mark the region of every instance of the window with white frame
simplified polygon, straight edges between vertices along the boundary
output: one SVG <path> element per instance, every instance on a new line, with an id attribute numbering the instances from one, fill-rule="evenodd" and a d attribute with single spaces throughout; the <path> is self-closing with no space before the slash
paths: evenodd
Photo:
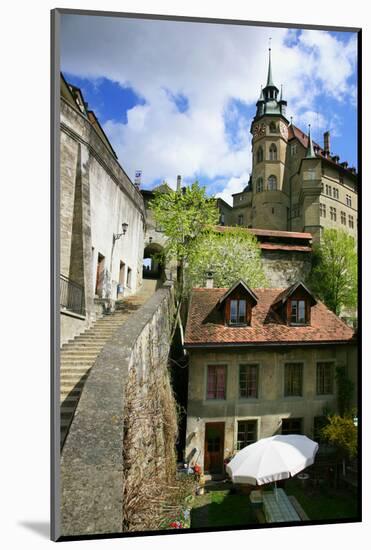
<path id="1" fill-rule="evenodd" d="M 303 363 L 286 363 L 284 371 L 284 395 L 289 397 L 294 396 L 302 396 L 303 367 Z"/>
<path id="2" fill-rule="evenodd" d="M 258 364 L 249 364 L 247 365 L 240 365 L 239 372 L 239 396 L 242 398 L 258 398 Z"/>
<path id="3" fill-rule="evenodd" d="M 329 395 L 333 394 L 334 370 L 334 364 L 331 362 L 317 362 L 316 381 L 316 391 L 317 395 Z"/>
<path id="4" fill-rule="evenodd" d="M 207 399 L 226 399 L 226 383 L 227 365 L 208 365 L 207 370 Z"/>
<path id="5" fill-rule="evenodd" d="M 259 177 L 256 182 L 256 192 L 262 192 L 263 190 L 263 178 Z"/>
<path id="6" fill-rule="evenodd" d="M 257 441 L 257 420 L 242 420 L 237 422 L 237 450 L 240 450 L 249 445 Z"/>
<path id="7" fill-rule="evenodd" d="M 276 190 L 277 188 L 277 179 L 275 175 L 270 175 L 268 179 L 268 190 L 271 191 Z"/>
<path id="8" fill-rule="evenodd" d="M 273 161 L 276 160 L 277 160 L 277 149 L 276 145 L 272 143 L 269 148 L 269 160 Z"/>

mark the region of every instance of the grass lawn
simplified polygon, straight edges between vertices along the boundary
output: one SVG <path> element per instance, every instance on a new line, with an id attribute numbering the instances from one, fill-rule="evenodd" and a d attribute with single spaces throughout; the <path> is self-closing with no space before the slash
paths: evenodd
<path id="1" fill-rule="evenodd" d="M 247 495 L 231 493 L 229 484 L 220 484 L 213 487 L 207 487 L 204 495 L 195 497 L 195 499 L 191 513 L 191 528 L 208 527 L 239 526 L 243 525 L 256 524 L 257 520 Z M 315 488 L 309 486 L 303 487 L 299 481 L 295 478 L 286 481 L 284 489 L 287 495 L 293 495 L 303 508 L 310 520 L 350 519 L 357 516 L 357 496 L 347 489 L 334 489 L 326 486 Z"/>
<path id="2" fill-rule="evenodd" d="M 297 479 L 293 478 L 285 482 L 285 490 L 286 494 L 295 496 L 308 516 L 312 520 L 346 519 L 356 517 L 357 513 L 357 497 L 351 490 L 342 488 L 334 489 L 325 485 L 317 488 L 303 487 Z"/>
<path id="3" fill-rule="evenodd" d="M 196 497 L 191 513 L 191 527 L 206 527 L 247 525 L 257 522 L 250 505 L 249 497 L 245 495 L 231 494 L 229 488 L 221 490 L 211 490 L 203 495 Z"/>

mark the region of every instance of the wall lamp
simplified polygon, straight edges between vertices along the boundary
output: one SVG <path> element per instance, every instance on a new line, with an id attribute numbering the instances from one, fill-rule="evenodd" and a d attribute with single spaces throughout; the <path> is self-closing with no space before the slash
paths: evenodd
<path id="1" fill-rule="evenodd" d="M 114 242 L 120 238 L 121 236 L 125 235 L 126 232 L 128 227 L 128 223 L 124 223 L 126 222 L 122 223 L 122 233 L 116 234 L 113 235 L 113 238 Z"/>

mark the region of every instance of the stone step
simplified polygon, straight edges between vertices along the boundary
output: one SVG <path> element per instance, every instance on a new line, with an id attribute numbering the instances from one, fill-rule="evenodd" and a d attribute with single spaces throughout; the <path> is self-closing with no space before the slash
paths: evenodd
<path id="1" fill-rule="evenodd" d="M 90 367 L 83 369 L 79 369 L 69 368 L 61 372 L 61 381 L 63 381 L 68 377 L 81 378 L 87 374 L 90 371 L 91 367 Z"/>
<path id="2" fill-rule="evenodd" d="M 65 398 L 60 404 L 61 410 L 69 407 L 75 407 L 81 393 L 82 392 L 78 391 L 72 396 L 65 397 Z"/>
<path id="3" fill-rule="evenodd" d="M 61 372 L 61 374 L 67 370 L 74 370 L 72 371 L 77 372 L 80 370 L 85 372 L 91 368 L 94 365 L 95 361 L 69 361 L 71 360 L 61 363 L 60 374 Z"/>
<path id="4" fill-rule="evenodd" d="M 60 405 L 61 405 L 66 401 L 70 399 L 76 400 L 77 399 L 78 400 L 81 394 L 81 389 L 80 387 L 77 391 L 76 389 L 71 390 L 67 390 L 61 391 L 60 400 Z"/>
<path id="5" fill-rule="evenodd" d="M 69 395 L 73 390 L 77 390 L 81 391 L 83 387 L 86 380 L 86 377 L 82 378 L 70 378 L 61 380 L 60 387 L 61 394 L 62 393 L 67 394 Z"/>
<path id="6" fill-rule="evenodd" d="M 63 407 L 61 407 L 61 419 L 67 418 L 71 417 L 74 413 L 76 409 L 76 406 L 78 402 L 78 399 L 76 399 L 75 406 Z"/>
<path id="7" fill-rule="evenodd" d="M 86 335 L 84 336 L 79 336 L 75 338 L 74 343 L 76 344 L 81 342 L 82 343 L 94 343 L 98 344 L 100 343 L 104 344 L 106 342 L 107 338 L 106 336 Z"/>
<path id="8" fill-rule="evenodd" d="M 91 360 L 95 360 L 96 358 L 99 354 L 101 350 L 100 351 L 86 354 L 79 352 L 81 353 L 71 354 L 61 354 L 61 362 L 67 362 L 71 361 L 74 362 L 77 360 L 87 361 Z"/>
<path id="9" fill-rule="evenodd" d="M 71 420 L 69 417 L 69 419 L 63 418 L 62 420 L 61 418 L 60 425 L 61 429 L 64 428 L 68 428 L 70 424 Z"/>
<path id="10" fill-rule="evenodd" d="M 102 342 L 94 340 L 90 340 L 86 339 L 84 340 L 76 341 L 64 344 L 61 348 L 61 351 L 68 350 L 83 349 L 81 350 L 88 349 L 97 349 L 105 342 Z"/>
<path id="11" fill-rule="evenodd" d="M 91 344 L 86 344 L 72 345 L 72 343 L 70 347 L 61 349 L 61 357 L 62 357 L 67 353 L 75 351 L 88 351 L 91 353 L 99 353 L 104 346 L 104 344 L 99 344 L 89 343 Z"/>

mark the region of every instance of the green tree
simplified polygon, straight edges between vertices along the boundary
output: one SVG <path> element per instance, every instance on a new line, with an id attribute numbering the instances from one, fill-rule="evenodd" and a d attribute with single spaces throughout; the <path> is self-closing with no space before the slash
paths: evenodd
<path id="1" fill-rule="evenodd" d="M 261 259 L 261 251 L 255 236 L 244 229 L 235 227 L 222 232 L 210 228 L 193 241 L 190 247 L 186 269 L 186 279 L 187 291 L 196 286 L 204 286 L 207 271 L 213 272 L 214 287 L 229 287 L 237 280 L 241 278 L 251 287 L 265 286 L 266 282 Z"/>
<path id="2" fill-rule="evenodd" d="M 357 454 L 357 428 L 354 424 L 352 415 L 345 416 L 335 415 L 328 416 L 328 423 L 321 431 L 322 437 L 337 448 L 342 457 L 354 458 Z"/>
<path id="3" fill-rule="evenodd" d="M 313 261 L 313 265 L 309 280 L 309 283 L 312 289 L 327 306 L 338 315 L 343 307 L 355 307 L 357 303 L 357 257 L 354 239 L 343 230 L 325 229 L 320 244 L 314 248 Z"/>
<path id="4" fill-rule="evenodd" d="M 184 265 L 187 260 L 191 244 L 201 233 L 205 228 L 218 222 L 219 216 L 216 200 L 207 196 L 204 187 L 200 187 L 197 181 L 190 186 L 185 188 L 184 192 L 172 191 L 167 193 L 161 192 L 157 192 L 149 205 L 153 212 L 154 218 L 157 224 L 162 227 L 167 240 L 164 251 L 166 261 L 177 260 L 181 268 L 180 281 L 180 292 L 183 293 L 184 285 Z"/>
<path id="5" fill-rule="evenodd" d="M 351 407 L 351 402 L 353 394 L 354 388 L 354 384 L 349 377 L 345 367 L 339 365 L 336 369 L 337 396 L 338 402 L 338 407 L 340 415 L 343 416 L 350 413 Z"/>

